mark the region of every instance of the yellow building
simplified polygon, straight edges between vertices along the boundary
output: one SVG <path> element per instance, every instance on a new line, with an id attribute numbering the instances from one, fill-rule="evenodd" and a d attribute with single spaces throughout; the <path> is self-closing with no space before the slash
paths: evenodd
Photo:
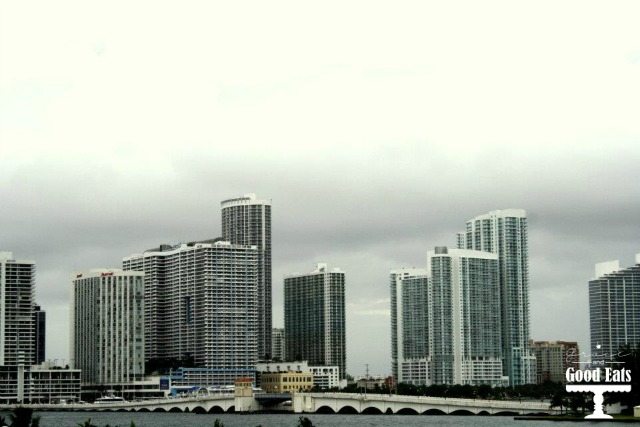
<path id="1" fill-rule="evenodd" d="M 305 391 L 310 391 L 313 387 L 313 374 L 310 372 L 293 372 L 263 372 L 260 377 L 261 381 L 261 387 L 265 392 L 272 393 L 285 393 Z"/>

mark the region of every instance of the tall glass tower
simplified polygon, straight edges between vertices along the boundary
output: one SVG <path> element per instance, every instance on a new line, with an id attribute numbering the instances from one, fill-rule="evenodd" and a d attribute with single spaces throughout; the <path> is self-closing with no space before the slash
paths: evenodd
<path id="1" fill-rule="evenodd" d="M 258 357 L 266 360 L 271 359 L 272 319 L 272 279 L 271 246 L 271 201 L 257 199 L 255 194 L 248 194 L 242 197 L 230 199 L 221 202 L 222 218 L 222 239 L 238 245 L 256 246 L 258 250 Z"/>
<path id="2" fill-rule="evenodd" d="M 529 348 L 529 284 L 527 218 L 525 210 L 519 209 L 495 210 L 467 221 L 465 231 L 457 234 L 458 248 L 490 252 L 498 255 L 498 261 L 502 324 L 502 343 L 504 362 L 504 374 L 508 375 L 510 385 L 535 383 L 536 378 L 535 367 L 535 358 Z"/>
<path id="3" fill-rule="evenodd" d="M 346 375 L 345 312 L 345 273 L 336 268 L 329 272 L 325 264 L 318 264 L 316 270 L 307 274 L 287 276 L 284 281 L 285 340 L 287 358 L 296 361 L 307 360 L 310 365 L 331 366 L 338 366 L 340 379 L 344 379 Z"/>
<path id="4" fill-rule="evenodd" d="M 390 271 L 391 322 L 392 373 L 394 380 L 398 383 L 407 383 L 417 385 L 430 385 L 430 335 L 429 331 L 431 311 L 429 305 L 431 301 L 430 292 L 430 284 L 427 269 L 405 268 Z"/>

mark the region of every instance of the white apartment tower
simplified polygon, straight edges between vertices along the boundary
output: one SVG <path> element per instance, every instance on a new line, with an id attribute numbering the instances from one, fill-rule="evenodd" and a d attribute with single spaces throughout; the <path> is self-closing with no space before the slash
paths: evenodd
<path id="1" fill-rule="evenodd" d="M 436 247 L 434 251 L 429 251 L 427 257 L 427 269 L 430 273 L 431 289 L 430 317 L 431 321 L 430 333 L 432 345 L 431 374 L 433 384 L 467 384 L 472 385 L 489 384 L 493 386 L 505 385 L 507 380 L 503 375 L 501 340 L 500 291 L 498 277 L 498 257 L 494 254 L 481 251 Z"/>
<path id="2" fill-rule="evenodd" d="M 74 367 L 82 370 L 82 384 L 98 385 L 119 384 L 142 380 L 145 372 L 144 337 L 144 273 L 117 269 L 95 269 L 90 271 L 75 274 L 72 280 L 71 331 L 71 347 L 70 352 Z"/>
<path id="3" fill-rule="evenodd" d="M 429 307 L 431 299 L 430 283 L 426 269 L 405 268 L 391 271 L 390 276 L 392 359 L 392 374 L 397 383 L 404 383 L 418 385 L 431 385 L 430 370 L 430 320 L 431 311 Z"/>
<path id="4" fill-rule="evenodd" d="M 164 245 L 123 259 L 123 270 L 144 271 L 146 308 L 145 312 L 146 360 L 176 359 L 184 365 L 237 371 L 239 376 L 246 376 L 247 370 L 254 370 L 258 357 L 258 340 L 257 327 L 258 305 L 258 250 L 256 246 L 235 245 L 219 238 L 206 241 L 175 245 Z"/>
<path id="5" fill-rule="evenodd" d="M 596 264 L 596 278 L 589 282 L 590 335 L 592 360 L 596 361 L 610 362 L 613 356 L 617 354 L 622 346 L 629 345 L 634 347 L 640 343 L 640 254 L 637 253 L 634 266 L 622 269 L 618 260 Z"/>
<path id="6" fill-rule="evenodd" d="M 536 366 L 535 357 L 529 349 L 529 287 L 527 213 L 521 209 L 506 209 L 493 211 L 466 221 L 466 231 L 457 234 L 458 248 L 489 252 L 498 255 L 498 274 L 500 289 L 500 301 L 502 324 L 502 352 L 504 359 L 504 374 L 509 377 L 509 385 L 516 385 L 536 383 Z"/>
<path id="7" fill-rule="evenodd" d="M 336 268 L 329 272 L 326 264 L 320 263 L 313 272 L 306 274 L 295 274 L 285 277 L 284 284 L 285 333 L 286 355 L 289 360 L 308 360 L 309 364 L 319 366 L 339 366 L 341 380 L 346 377 L 345 309 L 345 273 Z"/>
<path id="8" fill-rule="evenodd" d="M 35 261 L 15 260 L 12 252 L 0 252 L 0 366 L 16 366 L 21 364 L 28 365 L 32 364 L 35 359 L 35 325 L 33 313 L 34 308 Z"/>
<path id="9" fill-rule="evenodd" d="M 234 244 L 256 247 L 258 252 L 258 312 L 257 317 L 258 351 L 259 358 L 266 360 L 271 359 L 272 317 L 272 285 L 271 240 L 271 201 L 258 199 L 255 194 L 248 194 L 242 197 L 229 199 L 221 202 L 222 218 L 222 238 Z"/>

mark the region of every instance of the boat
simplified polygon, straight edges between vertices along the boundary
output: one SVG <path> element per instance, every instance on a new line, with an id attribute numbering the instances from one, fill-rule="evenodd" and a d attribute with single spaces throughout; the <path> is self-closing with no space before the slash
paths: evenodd
<path id="1" fill-rule="evenodd" d="M 123 398 L 112 395 L 109 395 L 96 399 L 94 403 L 99 404 L 104 404 L 123 403 L 127 401 Z"/>

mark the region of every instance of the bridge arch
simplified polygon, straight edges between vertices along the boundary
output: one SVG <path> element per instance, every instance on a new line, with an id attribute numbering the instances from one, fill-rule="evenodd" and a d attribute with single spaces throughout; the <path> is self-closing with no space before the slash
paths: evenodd
<path id="1" fill-rule="evenodd" d="M 476 415 L 485 416 L 490 415 L 489 411 L 483 410 L 481 411 Z"/>
<path id="2" fill-rule="evenodd" d="M 436 408 L 432 408 L 427 410 L 422 413 L 424 415 L 446 415 L 446 412 Z"/>
<path id="3" fill-rule="evenodd" d="M 235 406 L 233 405 L 231 406 L 227 409 L 228 414 L 229 413 L 235 413 Z"/>
<path id="4" fill-rule="evenodd" d="M 358 412 L 354 407 L 349 405 L 345 405 L 339 409 L 337 413 L 340 414 L 358 414 Z"/>
<path id="5" fill-rule="evenodd" d="M 197 406 L 192 409 L 191 410 L 192 413 L 199 414 L 205 414 L 207 413 L 206 409 L 201 406 Z"/>
<path id="6" fill-rule="evenodd" d="M 182 409 L 181 409 L 177 407 L 173 407 L 167 412 L 174 413 L 179 413 L 183 412 Z"/>
<path id="7" fill-rule="evenodd" d="M 144 407 L 140 408 L 136 411 L 139 412 L 150 412 L 150 410 L 148 408 Z"/>
<path id="8" fill-rule="evenodd" d="M 161 407 L 156 407 L 158 408 L 153 409 L 153 412 L 166 412 L 166 410 L 165 409 Z M 146 409 L 145 407 L 144 409 Z"/>
<path id="9" fill-rule="evenodd" d="M 419 413 L 415 409 L 409 408 L 402 408 L 397 411 L 396 412 L 397 415 L 418 415 Z"/>
<path id="10" fill-rule="evenodd" d="M 361 413 L 363 414 L 378 415 L 383 414 L 383 413 L 379 408 L 371 406 L 372 407 L 367 407 L 363 409 Z"/>
<path id="11" fill-rule="evenodd" d="M 208 413 L 213 414 L 215 414 L 224 413 L 224 409 L 216 404 L 209 409 Z"/>
<path id="12" fill-rule="evenodd" d="M 453 411 L 449 414 L 452 415 L 463 416 L 474 415 L 474 413 L 472 411 L 464 409 L 458 409 Z"/>
<path id="13" fill-rule="evenodd" d="M 320 407 L 314 412 L 321 414 L 335 414 L 336 412 L 334 409 L 329 406 L 325 405 L 324 405 Z"/>

